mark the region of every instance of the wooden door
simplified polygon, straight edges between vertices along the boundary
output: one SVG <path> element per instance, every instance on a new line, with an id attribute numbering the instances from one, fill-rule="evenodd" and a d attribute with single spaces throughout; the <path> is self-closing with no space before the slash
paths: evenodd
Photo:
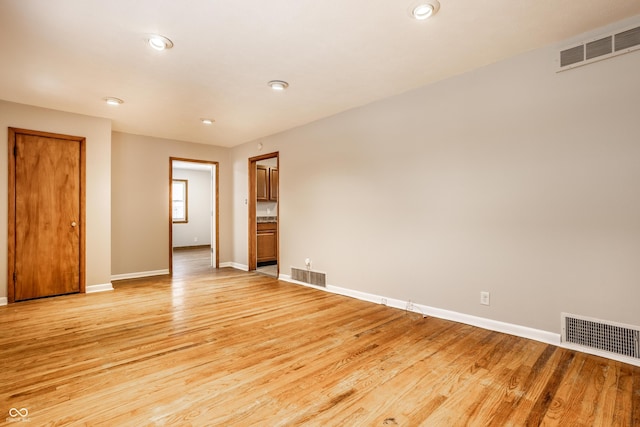
<path id="1" fill-rule="evenodd" d="M 71 293 L 84 292 L 84 165 L 85 142 L 84 138 L 17 129 L 9 129 L 9 247 L 8 284 L 10 302 Z"/>

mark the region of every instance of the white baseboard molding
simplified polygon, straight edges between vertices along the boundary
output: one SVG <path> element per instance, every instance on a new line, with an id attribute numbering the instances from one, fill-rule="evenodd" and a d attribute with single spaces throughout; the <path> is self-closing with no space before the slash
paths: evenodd
<path id="1" fill-rule="evenodd" d="M 412 311 L 426 316 L 430 316 L 466 324 L 489 330 L 505 333 L 554 345 L 560 345 L 560 335 L 546 331 L 531 328 L 466 314 L 410 302 L 413 307 Z M 335 293 L 371 302 L 381 304 L 383 298 L 387 300 L 385 305 L 400 309 L 406 310 L 409 305 L 409 301 L 395 299 L 333 286 L 327 286 L 331 291 Z"/>
<path id="2" fill-rule="evenodd" d="M 248 271 L 248 266 L 243 264 L 232 262 L 225 262 L 219 264 L 219 268 L 223 268 L 228 267 L 244 271 Z"/>
<path id="3" fill-rule="evenodd" d="M 554 345 L 560 345 L 560 335 L 545 331 L 508 323 L 428 306 L 412 302 L 413 309 L 411 311 L 425 316 L 430 316 L 453 321 L 479 327 L 486 329 L 531 339 Z M 396 308 L 406 310 L 409 305 L 409 301 L 400 300 L 331 285 L 327 285 L 326 288 L 292 280 L 289 275 L 280 275 L 280 279 L 286 281 L 298 284 L 365 301 L 381 304 L 384 299 L 386 301 L 385 305 Z"/>
<path id="4" fill-rule="evenodd" d="M 159 270 L 129 273 L 114 275 L 111 276 L 111 280 L 113 281 L 138 278 L 155 276 L 164 275 L 169 275 L 169 269 L 162 269 L 164 270 Z"/>
<path id="5" fill-rule="evenodd" d="M 624 356 L 574 345 L 570 343 L 562 342 L 560 334 L 480 317 L 418 304 L 412 302 L 413 308 L 412 312 L 421 314 L 425 317 L 429 316 L 471 325 L 485 329 L 517 336 L 572 350 L 590 354 L 618 361 L 640 367 L 640 360 Z M 317 286 L 302 282 L 292 280 L 290 275 L 280 274 L 279 279 L 284 281 L 365 301 L 380 304 L 385 300 L 385 305 L 407 311 L 409 301 L 400 300 L 331 285 L 325 287 Z"/>
<path id="6" fill-rule="evenodd" d="M 85 292 L 88 293 L 93 293 L 109 291 L 113 291 L 114 289 L 112 285 L 112 283 L 107 283 L 105 284 L 87 285 L 86 288 Z"/>
<path id="7" fill-rule="evenodd" d="M 0 306 L 8 305 L 8 298 L 6 297 L 0 297 Z"/>

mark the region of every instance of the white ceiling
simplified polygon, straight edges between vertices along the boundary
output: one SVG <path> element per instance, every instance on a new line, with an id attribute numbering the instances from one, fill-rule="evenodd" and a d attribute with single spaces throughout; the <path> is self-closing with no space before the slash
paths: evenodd
<path id="1" fill-rule="evenodd" d="M 490 0 L 441 0 L 441 10 L 429 21 L 410 20 L 407 10 L 413 0 L 62 0 L 0 0 L 0 99 L 113 119 L 113 129 L 118 131 L 225 146 L 233 146 L 300 125 L 452 76 L 640 13 L 640 0 Z M 175 42 L 173 50 L 155 52 L 145 43 L 148 33 L 160 33 Z M 274 79 L 286 80 L 291 86 L 284 93 L 271 92 L 266 83 Z M 108 95 L 124 99 L 125 104 L 111 108 L 101 100 Z M 211 127 L 199 123 L 202 116 L 216 119 Z"/>

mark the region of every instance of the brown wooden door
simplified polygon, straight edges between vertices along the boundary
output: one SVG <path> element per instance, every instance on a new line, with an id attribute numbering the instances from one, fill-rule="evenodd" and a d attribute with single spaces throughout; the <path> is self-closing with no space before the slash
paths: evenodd
<path id="1" fill-rule="evenodd" d="M 10 233 L 9 268 L 9 288 L 13 288 L 9 293 L 10 300 L 17 301 L 84 291 L 84 194 L 84 138 L 12 129 L 10 135 L 10 148 L 9 229 Z"/>

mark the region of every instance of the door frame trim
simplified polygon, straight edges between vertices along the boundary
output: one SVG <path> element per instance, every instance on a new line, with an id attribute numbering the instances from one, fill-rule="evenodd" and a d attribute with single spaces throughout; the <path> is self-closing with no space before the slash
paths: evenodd
<path id="1" fill-rule="evenodd" d="M 169 274 L 173 274 L 173 228 L 172 205 L 172 193 L 173 171 L 173 161 L 179 161 L 206 164 L 210 164 L 215 166 L 215 232 L 216 235 L 215 248 L 216 259 L 214 268 L 219 268 L 219 184 L 219 162 L 215 161 L 194 159 L 175 157 L 169 157 L 169 207 L 168 211 L 169 229 Z"/>
<path id="2" fill-rule="evenodd" d="M 16 145 L 16 136 L 20 134 L 73 141 L 78 142 L 80 146 L 80 162 L 79 166 L 80 178 L 80 206 L 79 221 L 81 225 L 79 233 L 79 293 L 86 293 L 86 138 L 82 137 L 9 127 L 8 132 L 8 236 L 7 295 L 8 303 L 15 303 L 15 283 L 13 279 L 15 271 L 15 252 L 17 240 L 15 225 L 16 217 L 16 184 L 15 177 L 16 169 L 14 152 Z"/>
<path id="3" fill-rule="evenodd" d="M 257 220 L 256 216 L 257 200 L 257 178 L 256 167 L 258 161 L 267 159 L 276 158 L 278 171 L 280 172 L 279 155 L 279 151 L 249 158 L 248 161 L 248 253 L 248 270 L 252 271 L 257 269 Z M 277 253 L 276 257 L 277 267 L 277 274 L 279 277 L 280 265 L 280 246 L 279 242 L 280 238 L 280 216 L 279 212 L 280 204 L 280 185 L 278 188 L 278 201 L 276 215 L 276 222 L 278 231 L 277 236 Z"/>

